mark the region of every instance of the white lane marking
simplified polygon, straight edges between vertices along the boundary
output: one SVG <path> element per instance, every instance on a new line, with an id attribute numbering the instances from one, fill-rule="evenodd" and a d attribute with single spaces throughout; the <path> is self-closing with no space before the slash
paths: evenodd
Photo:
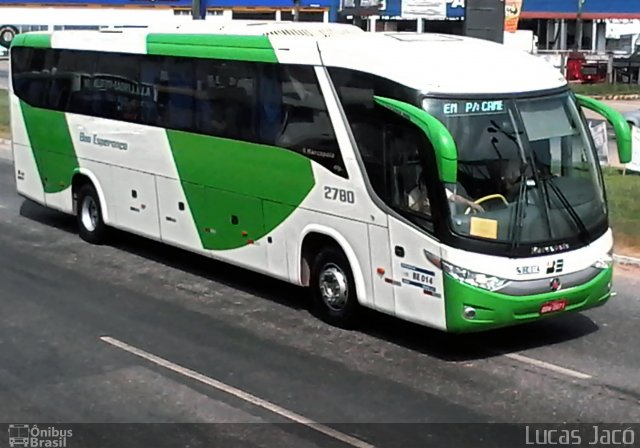
<path id="1" fill-rule="evenodd" d="M 580 379 L 587 379 L 592 378 L 592 376 L 578 371 L 566 368 L 553 364 L 528 357 L 523 355 L 512 353 L 502 354 L 506 357 L 514 360 L 532 365 L 539 367 L 558 373 L 573 377 Z"/>
<path id="2" fill-rule="evenodd" d="M 140 357 L 165 368 L 229 394 L 274 413 L 294 422 L 302 424 L 328 436 L 357 448 L 375 448 L 368 443 L 344 433 L 335 430 L 322 424 L 313 421 L 307 418 L 241 390 L 169 361 L 108 336 L 103 336 L 99 338 L 104 342 Z"/>

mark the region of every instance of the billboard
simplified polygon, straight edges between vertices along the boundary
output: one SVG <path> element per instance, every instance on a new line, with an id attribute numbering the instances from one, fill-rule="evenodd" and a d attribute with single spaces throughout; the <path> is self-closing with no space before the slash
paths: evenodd
<path id="1" fill-rule="evenodd" d="M 408 18 L 421 18 L 434 20 L 453 19 L 463 19 L 465 14 L 465 0 L 402 0 L 402 16 Z"/>
<path id="2" fill-rule="evenodd" d="M 505 21 L 504 30 L 513 33 L 517 31 L 519 18 L 521 13 L 522 6 L 523 0 L 505 0 Z"/>
<path id="3" fill-rule="evenodd" d="M 401 16 L 405 18 L 419 18 L 435 20 L 441 20 L 446 18 L 447 6 L 446 0 L 402 0 Z"/>
<path id="4" fill-rule="evenodd" d="M 529 18 L 535 17 L 542 18 L 562 18 L 562 15 L 571 15 L 575 17 L 578 7 L 578 0 L 520 0 L 516 2 L 505 0 L 506 15 L 509 16 L 509 3 L 516 3 L 519 17 L 523 13 Z M 640 1 L 628 0 L 588 0 L 583 3 L 583 15 L 587 18 L 595 15 L 602 16 L 606 16 L 610 18 L 640 18 Z M 446 14 L 447 18 L 464 18 L 465 0 L 446 0 Z M 517 24 L 517 20 L 513 20 L 507 27 Z"/>
<path id="5" fill-rule="evenodd" d="M 446 17 L 449 18 L 461 19 L 464 18 L 465 10 L 465 0 L 446 0 Z"/>
<path id="6" fill-rule="evenodd" d="M 518 24 L 522 9 L 523 4 L 523 0 L 505 0 L 505 31 L 514 32 L 517 30 Z M 465 0 L 446 0 L 446 18 L 451 19 L 462 19 L 465 15 Z"/>
<path id="7" fill-rule="evenodd" d="M 341 6 L 341 11 L 351 14 L 358 15 L 375 15 L 380 14 L 380 10 L 386 9 L 386 0 L 360 0 L 359 2 L 356 0 L 343 0 Z"/>

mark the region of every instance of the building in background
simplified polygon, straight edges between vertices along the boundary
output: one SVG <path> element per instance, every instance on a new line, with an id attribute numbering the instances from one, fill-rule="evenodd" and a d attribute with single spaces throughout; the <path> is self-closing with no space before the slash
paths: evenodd
<path id="1" fill-rule="evenodd" d="M 547 51 L 567 51 L 577 49 L 603 53 L 607 50 L 632 53 L 640 31 L 640 0 L 581 0 L 543 0 L 505 0 L 516 3 L 522 8 L 517 25 L 519 30 L 529 30 L 536 37 L 538 50 Z M 191 20 L 191 0 L 0 0 L 0 25 L 15 25 L 20 31 L 68 29 L 96 29 L 107 26 L 145 26 L 156 23 Z M 354 23 L 369 31 L 420 31 L 462 34 L 466 0 L 300 0 L 300 20 L 324 22 L 335 21 Z M 207 18 L 274 20 L 293 20 L 293 0 L 203 0 L 207 11 Z M 580 28 L 582 32 L 581 44 L 577 42 Z"/>
<path id="2" fill-rule="evenodd" d="M 77 29 L 98 29 L 106 27 L 122 27 L 147 26 L 162 23 L 172 23 L 191 20 L 191 0 L 14 0 L 0 0 L 0 25 L 14 25 L 20 32 L 50 30 Z M 294 12 L 292 0 L 201 0 L 205 2 L 207 19 L 268 20 L 292 20 Z M 299 21 L 327 22 L 336 20 L 338 8 L 334 0 L 300 0 L 299 13 Z"/>

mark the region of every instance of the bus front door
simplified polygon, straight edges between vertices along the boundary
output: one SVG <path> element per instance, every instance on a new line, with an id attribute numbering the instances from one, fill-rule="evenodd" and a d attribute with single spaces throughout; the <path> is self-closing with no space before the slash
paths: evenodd
<path id="1" fill-rule="evenodd" d="M 429 182 L 423 157 L 420 153 L 429 142 L 425 135 L 411 123 L 399 125 L 388 125 L 385 129 L 384 143 L 388 177 L 390 204 L 396 212 L 388 218 L 388 228 L 391 254 L 395 303 L 395 314 L 403 318 L 438 328 L 446 328 L 442 271 L 434 266 L 425 254 L 439 254 L 440 250 L 437 242 L 430 236 L 433 226 L 427 187 L 434 182 Z"/>

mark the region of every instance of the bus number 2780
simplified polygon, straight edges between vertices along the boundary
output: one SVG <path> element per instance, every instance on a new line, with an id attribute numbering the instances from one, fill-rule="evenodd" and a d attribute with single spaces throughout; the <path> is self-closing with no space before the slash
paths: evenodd
<path id="1" fill-rule="evenodd" d="M 324 186 L 324 197 L 329 200 L 338 201 L 351 204 L 355 204 L 355 195 L 353 191 L 347 190 L 332 187 Z"/>

